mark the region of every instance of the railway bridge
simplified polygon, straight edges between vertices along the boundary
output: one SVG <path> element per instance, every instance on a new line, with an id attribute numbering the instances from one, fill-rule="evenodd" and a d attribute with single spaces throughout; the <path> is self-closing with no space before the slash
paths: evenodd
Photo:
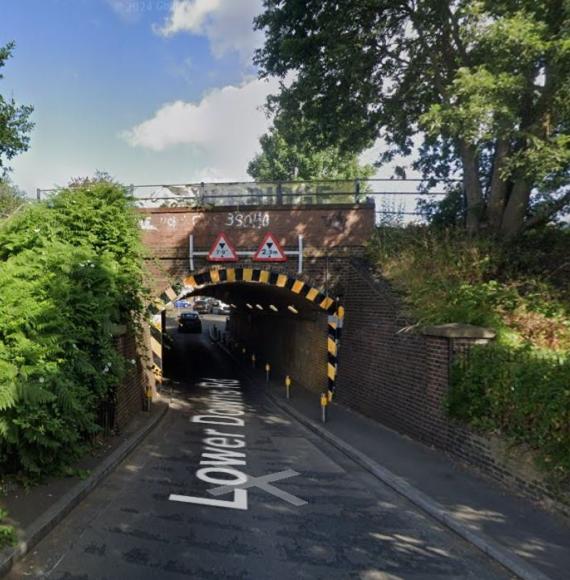
<path id="1" fill-rule="evenodd" d="M 143 242 L 148 250 L 147 266 L 150 285 L 158 298 L 151 307 L 154 315 L 151 329 L 153 356 L 157 375 L 162 371 L 164 313 L 176 299 L 182 296 L 201 295 L 216 297 L 231 305 L 230 326 L 232 336 L 262 364 L 269 360 L 274 369 L 315 390 L 334 390 L 336 376 L 338 342 L 344 311 L 342 303 L 347 269 L 352 257 L 364 255 L 366 243 L 374 231 L 375 209 L 373 200 L 335 202 L 329 198 L 326 203 L 282 203 L 282 199 L 258 204 L 231 204 L 224 197 L 220 203 L 195 207 L 139 207 Z"/>

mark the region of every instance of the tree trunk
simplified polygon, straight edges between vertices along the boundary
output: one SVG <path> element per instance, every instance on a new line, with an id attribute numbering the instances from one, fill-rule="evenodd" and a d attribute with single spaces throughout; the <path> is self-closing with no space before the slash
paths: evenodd
<path id="1" fill-rule="evenodd" d="M 530 195 L 530 187 L 526 180 L 520 179 L 514 183 L 512 191 L 504 211 L 501 227 L 501 236 L 506 239 L 511 239 L 520 233 L 523 227 L 524 221 L 528 206 Z"/>
<path id="2" fill-rule="evenodd" d="M 483 207 L 483 203 L 481 187 L 479 180 L 479 176 L 476 151 L 472 145 L 462 141 L 460 144 L 460 150 L 463 168 L 463 181 L 467 207 L 466 218 L 466 228 L 469 234 L 475 234 L 478 230 Z"/>
<path id="3" fill-rule="evenodd" d="M 487 205 L 487 220 L 490 230 L 498 235 L 500 229 L 508 191 L 508 182 L 500 177 L 501 172 L 504 166 L 505 160 L 509 152 L 510 148 L 509 142 L 504 139 L 498 139 L 495 151 L 493 172 L 491 180 L 489 197 Z"/>

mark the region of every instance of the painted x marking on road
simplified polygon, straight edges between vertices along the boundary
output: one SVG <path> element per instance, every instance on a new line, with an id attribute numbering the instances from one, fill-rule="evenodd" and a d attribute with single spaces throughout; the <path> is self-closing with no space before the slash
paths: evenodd
<path id="1" fill-rule="evenodd" d="M 263 476 L 255 477 L 247 476 L 248 478 L 246 482 L 236 486 L 227 485 L 218 487 L 208 490 L 208 493 L 214 496 L 222 495 L 231 492 L 236 489 L 246 489 L 256 487 L 265 491 L 295 506 L 301 506 L 307 504 L 307 502 L 272 485 L 271 482 L 277 481 L 300 475 L 299 473 L 291 469 L 287 469 L 279 472 Z"/>

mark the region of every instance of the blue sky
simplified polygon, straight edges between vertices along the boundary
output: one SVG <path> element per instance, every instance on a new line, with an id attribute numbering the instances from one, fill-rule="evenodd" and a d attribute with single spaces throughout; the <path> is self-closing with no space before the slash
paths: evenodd
<path id="1" fill-rule="evenodd" d="M 260 33 L 253 33 L 251 20 L 261 7 L 261 0 L 2 0 L 0 7 L 0 45 L 14 39 L 16 46 L 13 58 L 8 61 L 0 87 L 2 94 L 35 107 L 31 149 L 13 161 L 13 180 L 28 191 L 66 182 L 72 176 L 91 174 L 101 169 L 128 183 L 182 182 L 195 180 L 244 179 L 247 161 L 255 153 L 259 136 L 267 129 L 267 121 L 259 108 L 275 83 L 258 81 L 251 59 L 253 49 L 263 41 Z"/>
<path id="2" fill-rule="evenodd" d="M 100 169 L 127 184 L 184 183 L 202 181 L 248 180 L 246 167 L 259 148 L 258 138 L 267 130 L 270 122 L 261 109 L 268 94 L 277 92 L 276 80 L 260 80 L 252 63 L 253 51 L 263 43 L 263 33 L 253 30 L 252 20 L 262 9 L 262 0 L 0 0 L 0 45 L 13 40 L 17 44 L 14 54 L 3 70 L 4 79 L 0 80 L 0 93 L 35 107 L 31 149 L 12 161 L 14 182 L 32 195 L 36 189 L 66 184 L 71 177 L 90 176 Z M 381 143 L 362 156 L 368 162 L 377 159 Z M 390 176 L 389 167 L 377 175 Z"/>

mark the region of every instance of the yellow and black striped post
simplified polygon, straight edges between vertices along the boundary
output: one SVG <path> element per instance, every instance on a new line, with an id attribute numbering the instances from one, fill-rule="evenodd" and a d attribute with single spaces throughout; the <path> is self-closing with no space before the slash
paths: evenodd
<path id="1" fill-rule="evenodd" d="M 152 368 L 157 384 L 161 384 L 163 379 L 163 313 L 167 305 L 177 298 L 177 293 L 171 285 L 152 303 L 148 306 L 147 311 L 151 319 L 150 324 L 152 362 Z"/>
<path id="2" fill-rule="evenodd" d="M 340 338 L 344 320 L 344 307 L 338 304 L 335 313 L 328 316 L 328 335 L 327 340 L 328 362 L 327 366 L 328 382 L 328 400 L 331 401 L 333 396 L 336 384 L 338 368 L 338 358 L 340 342 Z"/>
<path id="3" fill-rule="evenodd" d="M 148 411 L 147 412 L 151 411 L 152 406 L 153 394 L 152 387 L 148 384 L 145 389 L 145 411 Z"/>
<path id="4" fill-rule="evenodd" d="M 337 327 L 338 319 L 336 315 L 330 315 L 328 318 L 328 328 L 327 345 L 328 357 L 327 364 L 328 386 L 328 391 L 330 397 L 334 391 L 336 382 L 337 364 L 337 354 L 338 350 L 337 345 Z"/>

